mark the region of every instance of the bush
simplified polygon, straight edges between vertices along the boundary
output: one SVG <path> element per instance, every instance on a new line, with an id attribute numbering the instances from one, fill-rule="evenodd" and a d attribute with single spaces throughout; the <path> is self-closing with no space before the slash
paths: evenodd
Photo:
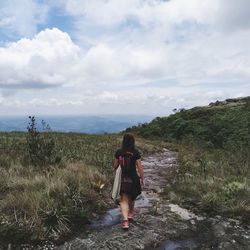
<path id="1" fill-rule="evenodd" d="M 58 163 L 60 163 L 61 159 L 56 150 L 56 144 L 54 139 L 52 136 L 51 131 L 49 125 L 42 121 L 42 125 L 45 132 L 41 133 L 37 130 L 36 119 L 35 121 L 35 116 L 29 116 L 30 121 L 28 126 L 27 127 L 28 133 L 26 137 L 28 152 L 30 160 L 32 165 L 37 166 L 43 166 L 52 165 Z"/>

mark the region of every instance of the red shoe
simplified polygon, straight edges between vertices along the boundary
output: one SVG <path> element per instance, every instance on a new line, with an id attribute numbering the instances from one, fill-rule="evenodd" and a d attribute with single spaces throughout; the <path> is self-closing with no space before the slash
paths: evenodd
<path id="1" fill-rule="evenodd" d="M 129 225 L 128 220 L 124 220 L 122 224 L 122 228 L 124 229 L 128 229 L 129 227 Z"/>
<path id="2" fill-rule="evenodd" d="M 134 213 L 134 211 L 129 211 L 128 214 L 128 219 L 133 219 Z"/>

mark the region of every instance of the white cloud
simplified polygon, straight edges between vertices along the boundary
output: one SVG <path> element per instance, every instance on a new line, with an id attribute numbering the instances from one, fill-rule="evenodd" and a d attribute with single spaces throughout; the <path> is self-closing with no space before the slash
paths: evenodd
<path id="1" fill-rule="evenodd" d="M 90 82 L 94 82 L 95 84 L 108 83 L 111 85 L 122 85 L 125 83 L 128 85 L 134 85 L 144 81 L 149 80 L 156 79 L 161 77 L 161 73 L 163 58 L 160 50 L 149 48 L 128 46 L 126 47 L 112 47 L 107 44 L 98 44 L 88 50 L 83 60 L 82 64 L 85 74 Z"/>
<path id="2" fill-rule="evenodd" d="M 80 0 L 65 0 L 67 1 L 60 2 L 71 15 L 83 17 L 88 21 L 103 26 L 115 26 L 129 19 L 136 19 L 141 25 L 145 25 L 174 23 L 174 24 L 186 21 L 193 21 L 201 24 L 212 25 L 216 28 L 220 27 L 226 29 L 250 27 L 249 15 L 250 11 L 250 2 L 247 0 L 201 0 L 171 0 L 169 1 L 159 0 Z"/>
<path id="3" fill-rule="evenodd" d="M 87 50 L 82 49 L 73 42 L 68 34 L 55 28 L 45 30 L 36 35 L 33 39 L 22 39 L 17 42 L 11 43 L 4 47 L 0 48 L 0 83 L 3 88 L 44 88 L 52 86 L 68 85 L 85 91 L 86 87 L 93 89 L 102 87 L 102 89 L 123 86 L 130 86 L 142 85 L 147 82 L 168 79 L 172 79 L 182 85 L 190 85 L 219 80 L 224 77 L 227 79 L 231 78 L 236 79 L 244 76 L 245 79 L 250 77 L 249 62 L 250 50 L 245 44 L 246 40 L 250 42 L 250 36 L 247 31 L 242 31 L 230 36 L 228 41 L 224 41 L 225 35 L 210 35 L 209 39 L 202 37 L 198 40 L 194 39 L 181 43 L 173 43 L 167 44 L 163 42 L 154 46 L 149 43 L 139 45 L 127 42 L 129 43 L 125 46 L 117 44 L 112 46 L 106 43 L 100 43 L 91 47 Z"/>
<path id="4" fill-rule="evenodd" d="M 5 47 L 0 48 L 0 86 L 7 88 L 42 88 L 51 86 L 64 84 L 70 81 L 69 76 L 72 77 L 70 74 L 72 64 L 79 60 L 79 53 L 80 49 L 73 43 L 67 33 L 62 32 L 55 28 L 53 29 L 47 29 L 41 32 L 32 39 L 23 38 L 17 42 L 11 43 Z"/>
<path id="5" fill-rule="evenodd" d="M 95 92 L 95 94 L 90 96 L 76 93 L 72 94 L 57 95 L 53 97 L 36 97 L 29 99 L 20 100 L 19 98 L 5 99 L 0 100 L 0 104 L 1 108 L 0 113 L 4 110 L 9 110 L 13 114 L 18 114 L 22 113 L 29 114 L 87 114 L 91 113 L 102 114 L 125 114 L 129 113 L 134 114 L 143 114 L 166 115 L 170 114 L 174 108 L 192 108 L 190 107 L 205 105 L 216 100 L 223 100 L 229 97 L 237 97 L 242 96 L 243 91 L 237 87 L 238 86 L 225 89 L 221 88 L 216 89 L 210 88 L 205 89 L 194 86 L 189 88 L 177 87 L 170 87 L 167 89 L 154 89 L 134 88 L 131 94 L 131 90 L 107 91 Z"/>
<path id="6" fill-rule="evenodd" d="M 5 29 L 11 32 L 13 37 L 16 35 L 21 36 L 30 37 L 37 33 L 37 26 L 45 22 L 48 13 L 49 7 L 48 5 L 40 3 L 34 0 L 21 0 L 23 1 L 15 0 L 1 0 L 0 5 L 0 27 Z"/>

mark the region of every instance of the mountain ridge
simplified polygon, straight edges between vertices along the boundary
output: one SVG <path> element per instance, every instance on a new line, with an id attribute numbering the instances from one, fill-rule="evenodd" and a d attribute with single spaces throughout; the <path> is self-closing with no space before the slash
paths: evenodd
<path id="1" fill-rule="evenodd" d="M 96 115 L 88 115 L 78 116 L 74 115 L 70 116 L 51 116 L 40 115 L 36 116 L 37 126 L 39 130 L 43 130 L 42 129 L 41 121 L 44 120 L 50 127 L 52 131 L 57 132 L 69 132 L 92 133 L 97 134 L 108 133 L 112 133 L 119 132 L 123 130 L 132 125 L 151 120 L 154 116 L 138 115 L 104 115 L 100 116 Z M 0 116 L 0 131 L 5 132 L 22 131 L 27 131 L 27 126 L 29 121 L 27 116 Z"/>
<path id="2" fill-rule="evenodd" d="M 156 117 L 151 122 L 142 124 L 128 128 L 124 131 L 129 132 L 133 132 L 146 138 L 159 137 L 170 140 L 181 140 L 188 136 L 190 136 L 198 140 L 202 140 L 212 144 L 217 147 L 225 147 L 233 141 L 238 142 L 250 141 L 250 137 L 249 133 L 250 129 L 250 97 L 240 97 L 242 98 L 229 99 L 213 102 L 206 106 L 195 107 L 185 110 L 186 109 L 173 110 L 175 113 L 165 117 Z"/>

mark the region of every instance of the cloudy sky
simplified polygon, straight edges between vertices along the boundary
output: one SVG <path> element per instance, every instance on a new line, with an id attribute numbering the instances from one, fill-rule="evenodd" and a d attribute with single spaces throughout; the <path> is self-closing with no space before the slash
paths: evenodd
<path id="1" fill-rule="evenodd" d="M 116 113 L 162 115 L 170 114 L 173 108 L 187 108 L 199 105 L 205 105 L 212 101 L 221 100 L 226 98 L 250 95 L 250 0 L 244 0 L 88 0 L 0 0 L 0 115 L 33 114 L 105 114 Z"/>

